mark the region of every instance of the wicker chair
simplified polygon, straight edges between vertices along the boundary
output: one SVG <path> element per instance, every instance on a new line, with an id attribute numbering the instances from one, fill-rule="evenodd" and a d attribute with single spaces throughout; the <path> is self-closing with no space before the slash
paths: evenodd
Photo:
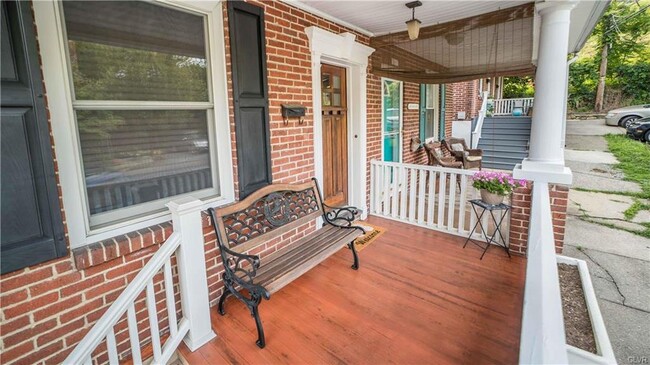
<path id="1" fill-rule="evenodd" d="M 427 154 L 428 160 L 428 165 L 438 165 L 443 167 L 454 168 L 463 168 L 463 163 L 458 161 L 452 156 L 444 156 L 443 145 L 439 142 L 431 142 L 423 144 Z"/>
<path id="2" fill-rule="evenodd" d="M 461 162 L 465 169 L 478 168 L 480 171 L 482 167 L 482 158 L 483 154 L 481 149 L 470 149 L 463 138 L 455 138 L 451 137 L 443 141 L 443 145 L 454 157 L 456 161 Z"/>

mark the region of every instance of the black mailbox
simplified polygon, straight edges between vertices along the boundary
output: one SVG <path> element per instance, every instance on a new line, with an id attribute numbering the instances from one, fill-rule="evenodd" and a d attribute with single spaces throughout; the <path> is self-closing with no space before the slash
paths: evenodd
<path id="1" fill-rule="evenodd" d="M 301 105 L 295 105 L 281 104 L 281 111 L 284 121 L 285 125 L 288 124 L 288 119 L 294 117 L 300 118 L 298 123 L 303 124 L 306 108 Z"/>

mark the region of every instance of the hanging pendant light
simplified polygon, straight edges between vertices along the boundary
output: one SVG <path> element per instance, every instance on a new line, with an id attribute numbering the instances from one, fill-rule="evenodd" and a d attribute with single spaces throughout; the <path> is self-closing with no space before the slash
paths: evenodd
<path id="1" fill-rule="evenodd" d="M 408 33 L 410 40 L 414 40 L 418 39 L 421 21 L 415 18 L 415 8 L 422 5 L 422 1 L 413 1 L 405 4 L 407 8 L 412 9 L 412 19 L 407 21 L 406 21 Z"/>

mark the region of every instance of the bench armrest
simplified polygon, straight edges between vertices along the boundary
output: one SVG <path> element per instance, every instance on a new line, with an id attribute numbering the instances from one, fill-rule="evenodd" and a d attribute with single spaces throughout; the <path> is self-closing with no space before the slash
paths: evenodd
<path id="1" fill-rule="evenodd" d="M 270 293 L 263 287 L 254 283 L 254 279 L 260 266 L 260 258 L 256 255 L 248 255 L 235 252 L 225 247 L 221 248 L 228 254 L 224 264 L 225 269 L 225 274 L 230 276 L 230 279 L 235 283 L 243 288 L 248 290 L 251 294 L 256 294 L 266 299 L 270 299 Z"/>
<path id="2" fill-rule="evenodd" d="M 362 227 L 356 226 L 352 224 L 357 216 L 361 214 L 361 210 L 353 206 L 332 207 L 322 202 L 324 208 L 328 208 L 332 210 L 323 213 L 324 220 L 329 224 L 341 228 L 358 229 L 365 233 L 365 231 Z"/>

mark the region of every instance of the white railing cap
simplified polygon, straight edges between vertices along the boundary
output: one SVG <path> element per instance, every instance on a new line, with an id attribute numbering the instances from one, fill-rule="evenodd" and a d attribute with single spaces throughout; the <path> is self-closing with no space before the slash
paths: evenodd
<path id="1" fill-rule="evenodd" d="M 200 200 L 192 196 L 185 196 L 187 197 L 182 197 L 169 202 L 165 205 L 173 212 L 187 212 L 191 211 L 202 210 L 203 206 L 203 202 Z"/>

